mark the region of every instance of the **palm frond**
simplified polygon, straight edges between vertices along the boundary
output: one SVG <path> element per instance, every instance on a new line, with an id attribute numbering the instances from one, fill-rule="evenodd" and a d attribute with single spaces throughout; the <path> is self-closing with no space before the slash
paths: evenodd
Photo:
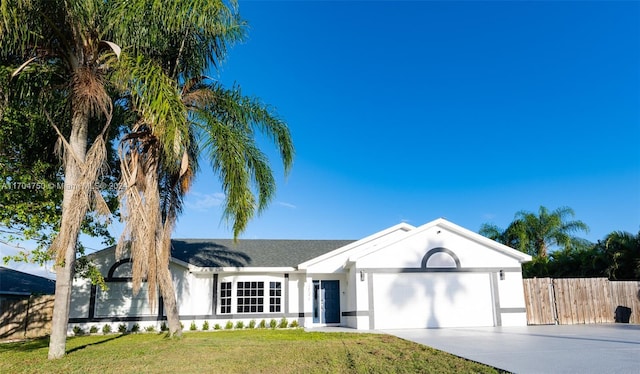
<path id="1" fill-rule="evenodd" d="M 219 175 L 223 191 L 225 192 L 224 215 L 225 219 L 234 221 L 233 225 L 234 237 L 243 231 L 256 209 L 256 202 L 251 190 L 250 181 L 250 173 L 246 167 L 246 145 L 253 140 L 244 132 L 235 127 L 219 121 L 212 113 L 200 110 L 197 114 L 199 120 L 197 124 L 204 134 L 202 149 L 207 155 L 214 171 Z"/>
<path id="2" fill-rule="evenodd" d="M 153 61 L 140 56 L 134 59 L 123 53 L 119 62 L 116 79 L 120 88 L 129 93 L 133 107 L 139 114 L 141 118 L 161 144 L 162 155 L 167 161 L 166 165 L 172 169 L 179 168 L 179 163 L 185 149 L 189 144 L 189 131 L 186 108 L 181 100 L 176 82 L 166 75 L 160 66 Z"/>
<path id="3" fill-rule="evenodd" d="M 245 33 L 246 23 L 239 18 L 236 1 L 208 0 L 197 0 L 186 2 L 178 0 L 156 1 L 133 0 L 117 3 L 108 18 L 113 20 L 114 41 L 131 46 L 133 54 L 144 54 L 161 62 L 166 73 L 175 78 L 191 77 L 200 75 L 210 67 L 217 67 L 225 57 L 229 45 L 243 39 Z"/>

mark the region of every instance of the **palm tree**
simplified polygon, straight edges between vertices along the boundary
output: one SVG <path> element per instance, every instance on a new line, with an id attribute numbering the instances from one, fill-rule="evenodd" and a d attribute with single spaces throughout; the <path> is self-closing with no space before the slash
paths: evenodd
<path id="1" fill-rule="evenodd" d="M 605 255 L 610 261 L 606 269 L 606 273 L 610 279 L 636 279 L 640 278 L 640 232 L 635 236 L 628 232 L 616 231 L 607 235 L 605 239 L 603 251 Z"/>
<path id="2" fill-rule="evenodd" d="M 169 267 L 171 236 L 176 219 L 182 208 L 183 199 L 198 168 L 196 163 L 200 155 L 205 153 L 213 168 L 219 175 L 225 196 L 225 217 L 233 223 L 234 238 L 241 233 L 254 213 L 264 209 L 275 194 L 275 182 L 266 157 L 256 145 L 254 131 L 260 131 L 273 139 L 280 151 L 286 172 L 290 169 L 293 157 L 293 147 L 288 129 L 283 122 L 264 105 L 255 99 L 243 96 L 238 88 L 227 90 L 219 85 L 206 82 L 201 78 L 188 81 L 181 89 L 183 102 L 189 110 L 187 116 L 190 125 L 188 143 L 179 165 L 168 165 L 161 149 L 162 145 L 146 126 L 140 126 L 123 138 L 121 152 L 123 183 L 123 209 L 127 225 L 117 248 L 119 255 L 129 249 L 133 262 L 133 279 L 136 290 L 140 287 L 142 280 L 146 278 L 151 304 L 156 300 L 155 290 L 157 285 L 162 295 L 171 335 L 181 335 L 181 329 Z M 258 191 L 257 202 L 253 192 L 253 186 Z"/>
<path id="3" fill-rule="evenodd" d="M 479 233 L 484 236 L 513 248 L 518 248 L 523 239 L 522 235 L 525 231 L 523 230 L 521 221 L 515 220 L 504 230 L 493 224 L 482 224 L 480 228 Z"/>
<path id="4" fill-rule="evenodd" d="M 175 104 L 181 102 L 175 81 L 166 75 L 163 69 L 155 64 L 148 45 L 167 41 L 157 38 L 178 25 L 197 28 L 202 19 L 211 16 L 211 12 L 198 13 L 198 8 L 186 12 L 187 6 L 178 7 L 179 1 L 154 2 L 155 14 L 162 15 L 153 19 L 152 27 L 146 29 L 122 27 L 144 18 L 149 1 L 57 0 L 3 0 L 0 4 L 0 39 L 2 59 L 20 61 L 10 78 L 17 80 L 18 75 L 28 76 L 35 71 L 53 71 L 61 82 L 60 87 L 52 87 L 56 92 L 56 101 L 45 95 L 40 96 L 46 107 L 47 102 L 68 102 L 67 106 L 56 110 L 70 112 L 69 123 L 56 124 L 48 111 L 43 111 L 63 147 L 64 188 L 59 233 L 53 241 L 50 250 L 56 257 L 56 293 L 48 358 L 61 358 L 65 353 L 70 294 L 78 245 L 78 235 L 84 218 L 91 209 L 108 214 L 108 206 L 94 185 L 102 170 L 106 156 L 105 136 L 109 129 L 113 111 L 113 100 L 107 93 L 107 88 L 111 85 L 127 94 L 130 101 L 135 103 L 139 120 L 149 126 L 164 146 L 161 148 L 168 161 L 182 154 L 180 147 L 168 145 L 182 144 L 187 130 L 184 106 Z M 9 87 L 13 91 L 28 95 L 31 82 L 27 79 L 21 87 Z M 116 37 L 126 42 L 127 52 L 122 54 L 120 47 L 111 41 Z M 207 9 L 220 8 L 221 1 L 207 2 Z M 57 100 L 61 92 L 67 96 L 66 100 Z M 121 11 L 126 4 L 127 12 Z"/>
<path id="5" fill-rule="evenodd" d="M 135 0 L 125 2 L 93 0 L 3 0 L 0 4 L 0 39 L 3 57 L 20 61 L 11 77 L 43 69 L 54 70 L 64 83 L 60 89 L 68 96 L 70 119 L 68 124 L 57 124 L 51 119 L 50 124 L 64 146 L 64 189 L 60 229 L 50 249 L 57 257 L 57 284 L 49 358 L 59 358 L 65 354 L 70 295 L 79 231 L 83 220 L 90 208 L 107 213 L 107 207 L 95 185 L 106 156 L 104 136 L 109 130 L 114 101 L 107 93 L 107 86 L 112 85 L 123 94 L 116 102 L 136 112 L 137 118 L 130 134 L 124 138 L 123 164 L 131 166 L 124 180 L 128 187 L 143 188 L 130 196 L 131 201 L 141 197 L 153 199 L 174 190 L 176 197 L 164 199 L 164 209 L 152 209 L 161 212 L 159 220 L 148 222 L 140 237 L 153 236 L 156 244 L 136 257 L 144 260 L 134 265 L 134 277 L 139 282 L 158 269 L 160 292 L 169 295 L 168 259 L 170 231 L 180 208 L 179 196 L 187 190 L 191 174 L 195 170 L 194 135 L 198 132 L 210 136 L 201 146 L 209 151 L 214 169 L 219 172 L 228 198 L 224 215 L 233 219 L 235 236 L 243 229 L 256 208 L 263 209 L 273 193 L 273 178 L 263 155 L 252 140 L 254 126 L 272 136 L 281 149 L 286 168 L 290 166 L 293 152 L 287 127 L 257 101 L 242 97 L 237 90 L 223 91 L 212 85 L 208 95 L 202 79 L 196 78 L 195 82 L 204 85 L 189 95 L 188 78 L 201 76 L 210 66 L 216 66 L 224 56 L 228 42 L 241 38 L 244 25 L 237 15 L 235 2 L 200 0 L 188 2 L 173 0 L 158 2 Z M 252 181 L 258 187 L 258 204 L 251 192 Z M 256 110 L 253 115 L 244 116 L 248 106 Z M 226 109 L 212 112 L 212 107 Z M 135 207 L 128 214 L 137 214 Z"/>
<path id="6" fill-rule="evenodd" d="M 545 258 L 550 248 L 557 247 L 567 250 L 572 248 L 584 246 L 584 240 L 576 237 L 571 234 L 581 231 L 588 232 L 589 228 L 586 224 L 578 220 L 566 220 L 576 215 L 570 207 L 560 207 L 551 212 L 541 205 L 537 214 L 526 211 L 517 212 L 514 220 L 507 229 L 501 230 L 493 225 L 483 224 L 480 230 L 481 234 L 516 249 L 534 256 Z"/>
<path id="7" fill-rule="evenodd" d="M 169 4 L 187 20 L 176 24 L 173 19 L 163 19 L 165 12 L 148 3 L 137 9 L 146 15 L 120 24 L 125 30 L 135 27 L 143 31 L 137 34 L 116 33 L 115 40 L 124 45 L 136 45 L 140 54 L 152 57 L 153 66 L 130 66 L 131 70 L 140 72 L 127 76 L 139 76 L 156 68 L 172 79 L 181 101 L 171 101 L 176 116 L 167 116 L 159 123 L 138 122 L 122 140 L 120 149 L 123 184 L 121 199 L 126 227 L 116 250 L 118 257 L 129 251 L 133 260 L 134 292 L 138 291 L 146 279 L 151 306 L 156 301 L 156 287 L 162 295 L 171 335 L 181 335 L 181 329 L 169 267 L 171 236 L 177 216 L 181 211 L 183 199 L 197 170 L 197 161 L 203 151 L 207 155 L 215 172 L 220 176 L 222 188 L 226 195 L 224 217 L 233 222 L 234 237 L 240 235 L 255 212 L 263 210 L 274 195 L 275 183 L 267 158 L 257 147 L 254 136 L 255 130 L 264 133 L 277 144 L 286 172 L 290 168 L 293 157 L 293 147 L 288 129 L 269 107 L 252 98 L 243 96 L 239 88 L 226 89 L 202 75 L 209 69 L 217 67 L 224 58 L 228 45 L 241 39 L 244 34 L 244 23 L 239 17 L 234 3 L 204 2 L 178 2 Z M 146 89 L 153 79 L 146 79 L 144 84 L 127 84 L 130 90 Z M 132 100 L 131 107 L 145 118 L 140 102 Z M 119 10 L 125 14 L 132 11 L 130 3 L 123 3 Z M 146 46 L 147 40 L 161 41 Z M 134 37 L 136 41 L 129 43 L 127 37 Z M 147 96 L 139 93 L 132 98 Z M 257 201 L 252 191 L 257 190 Z M 152 72 L 149 76 L 161 76 Z"/>
<path id="8" fill-rule="evenodd" d="M 3 57 L 11 56 L 23 62 L 13 73 L 12 78 L 25 70 L 52 69 L 61 77 L 65 86 L 60 88 L 68 97 L 71 123 L 65 124 L 66 134 L 62 133 L 59 125 L 50 121 L 63 146 L 64 184 L 60 229 L 51 246 L 51 252 L 57 256 L 56 287 L 49 357 L 58 358 L 65 354 L 66 335 L 71 286 L 76 255 L 77 239 L 83 220 L 91 206 L 105 214 L 108 210 L 100 193 L 93 187 L 101 171 L 106 158 L 105 135 L 108 130 L 112 113 L 112 104 L 105 87 L 104 78 L 114 60 L 114 48 L 118 47 L 102 40 L 103 33 L 99 25 L 106 2 L 96 0 L 74 1 L 3 0 L 0 6 L 0 36 Z M 101 119 L 98 130 L 89 128 L 91 119 Z M 90 140 L 90 133 L 97 134 Z"/>

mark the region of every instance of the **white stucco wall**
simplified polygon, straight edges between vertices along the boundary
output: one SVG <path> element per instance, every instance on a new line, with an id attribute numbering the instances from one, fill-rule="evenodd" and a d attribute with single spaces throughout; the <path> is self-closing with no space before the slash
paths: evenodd
<path id="1" fill-rule="evenodd" d="M 527 326 L 526 307 L 524 296 L 522 272 L 505 272 L 503 280 L 497 280 L 499 295 L 500 308 L 511 309 L 511 311 L 500 313 L 501 323 L 502 326 Z M 515 310 L 522 310 L 519 312 L 515 312 Z"/>
<path id="2" fill-rule="evenodd" d="M 113 282 L 108 284 L 109 290 L 103 291 L 98 287 L 96 296 L 95 311 L 95 317 L 137 316 L 151 316 L 157 314 L 157 303 L 153 312 L 148 300 L 148 291 L 146 283 L 142 284 L 138 293 L 134 295 L 132 282 Z"/>
<path id="3" fill-rule="evenodd" d="M 304 311 L 304 300 L 305 296 L 304 293 L 305 275 L 298 273 L 291 273 L 289 277 L 288 285 L 289 283 L 288 291 L 285 295 L 288 301 L 288 313 L 293 314 L 297 314 Z"/>
<path id="4" fill-rule="evenodd" d="M 407 234 L 407 228 L 403 225 L 399 225 L 371 236 L 357 241 L 339 249 L 335 250 L 308 262 L 301 266 L 307 273 L 322 274 L 327 274 L 339 272 L 346 272 L 345 267 L 350 257 L 356 255 L 362 250 L 366 250 L 370 248 L 383 245 L 397 240 Z"/>
<path id="5" fill-rule="evenodd" d="M 69 318 L 87 318 L 89 314 L 89 302 L 90 298 L 91 284 L 89 280 L 85 279 L 74 279 L 73 283 L 73 287 L 71 295 L 71 300 L 69 314 Z"/>
<path id="6" fill-rule="evenodd" d="M 406 273 L 404 274 L 372 274 L 373 280 L 374 328 L 379 329 L 406 328 L 417 328 L 493 326 L 493 308 L 489 274 L 481 273 Z"/>

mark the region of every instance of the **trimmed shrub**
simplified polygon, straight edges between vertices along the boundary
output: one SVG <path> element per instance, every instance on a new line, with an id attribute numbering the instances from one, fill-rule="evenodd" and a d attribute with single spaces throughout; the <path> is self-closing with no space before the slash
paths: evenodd
<path id="1" fill-rule="evenodd" d="M 266 322 L 263 318 L 263 321 L 262 319 L 258 326 L 258 328 L 262 328 L 262 329 L 266 328 Z"/>
<path id="2" fill-rule="evenodd" d="M 214 330 L 219 330 L 221 329 L 221 325 L 217 323 L 214 325 Z"/>
<path id="3" fill-rule="evenodd" d="M 104 335 L 111 333 L 112 331 L 111 325 L 107 324 L 105 324 L 102 329 L 103 334 L 106 334 Z"/>
<path id="4" fill-rule="evenodd" d="M 299 324 L 297 320 L 293 320 L 292 322 L 291 320 L 290 326 L 291 328 L 295 328 L 299 327 Z"/>
<path id="5" fill-rule="evenodd" d="M 276 328 L 278 324 L 276 320 L 275 319 L 271 319 L 269 323 L 270 328 L 274 329 Z"/>
<path id="6" fill-rule="evenodd" d="M 256 327 L 256 322 L 255 320 L 251 320 L 249 323 L 248 328 L 253 329 Z"/>
<path id="7" fill-rule="evenodd" d="M 80 327 L 78 326 L 74 326 L 73 328 L 73 332 L 75 336 L 81 336 L 85 334 L 84 330 Z"/>
<path id="8" fill-rule="evenodd" d="M 288 322 L 286 318 L 284 316 L 280 321 L 278 325 L 279 328 L 287 328 L 288 326 Z"/>
<path id="9" fill-rule="evenodd" d="M 209 323 L 208 321 L 204 321 L 203 325 L 202 326 L 202 330 L 205 331 L 209 330 Z"/>
<path id="10" fill-rule="evenodd" d="M 228 321 L 225 326 L 225 329 L 232 329 L 233 327 L 233 323 L 232 321 Z"/>
<path id="11" fill-rule="evenodd" d="M 92 327 L 91 325 L 89 332 L 92 334 L 94 334 L 98 332 L 98 327 L 94 325 Z"/>
<path id="12" fill-rule="evenodd" d="M 127 332 L 127 325 L 123 323 L 122 323 L 118 325 L 118 331 L 123 334 Z"/>
<path id="13" fill-rule="evenodd" d="M 244 327 L 244 322 L 242 321 L 237 321 L 237 322 L 235 326 L 236 329 L 243 329 Z"/>
<path id="14" fill-rule="evenodd" d="M 134 333 L 138 333 L 140 330 L 140 325 L 138 323 L 134 323 L 131 329 L 131 332 Z"/>
<path id="15" fill-rule="evenodd" d="M 191 321 L 193 322 L 190 325 L 190 330 L 193 331 L 197 330 L 197 327 L 195 321 Z"/>

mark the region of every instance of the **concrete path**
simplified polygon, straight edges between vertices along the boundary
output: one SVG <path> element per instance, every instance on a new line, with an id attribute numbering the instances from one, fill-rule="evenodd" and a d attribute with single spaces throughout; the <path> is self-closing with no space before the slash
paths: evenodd
<path id="1" fill-rule="evenodd" d="M 515 373 L 640 373 L 640 325 L 615 324 L 595 325 L 543 326 L 429 329 L 387 330 L 381 331 L 408 340 L 416 342 L 472 360 Z"/>

